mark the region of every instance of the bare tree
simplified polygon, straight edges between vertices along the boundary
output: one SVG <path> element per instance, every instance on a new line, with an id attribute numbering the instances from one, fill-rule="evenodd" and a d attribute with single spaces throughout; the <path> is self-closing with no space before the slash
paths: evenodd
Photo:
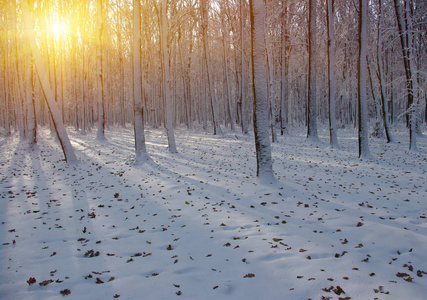
<path id="1" fill-rule="evenodd" d="M 23 14 L 26 28 L 27 38 L 29 42 L 34 59 L 38 75 L 47 103 L 53 122 L 54 127 L 61 145 L 67 163 L 76 163 L 78 162 L 63 123 L 60 112 L 55 101 L 54 94 L 50 86 L 48 77 L 43 65 L 43 62 L 34 35 L 33 27 L 31 19 L 31 15 L 26 0 L 22 0 L 21 3 L 21 7 Z"/>
<path id="2" fill-rule="evenodd" d="M 135 160 L 137 163 L 144 162 L 148 156 L 145 143 L 144 123 L 142 93 L 141 56 L 141 23 L 140 0 L 133 0 L 133 37 L 134 41 L 133 48 L 133 70 L 134 74 L 133 81 L 134 113 L 134 126 L 135 148 Z"/>
<path id="3" fill-rule="evenodd" d="M 254 128 L 255 142 L 257 161 L 257 175 L 260 179 L 268 181 L 275 180 L 272 167 L 271 148 L 269 135 L 268 112 L 268 97 L 266 87 L 266 64 L 265 33 L 264 29 L 265 23 L 265 6 L 263 0 L 249 0 L 250 9 L 251 31 L 251 51 L 252 79 L 253 108 Z"/>
<path id="4" fill-rule="evenodd" d="M 200 0 L 201 10 L 201 19 L 202 17 L 201 24 L 202 30 L 203 48 L 204 62 L 206 66 L 207 77 L 208 85 L 208 95 L 210 99 L 210 102 L 212 114 L 212 118 L 214 130 L 214 135 L 222 135 L 222 131 L 220 125 L 218 115 L 217 104 L 215 98 L 215 91 L 213 79 L 212 68 L 210 60 L 209 50 L 210 50 L 209 46 L 208 27 L 208 15 L 207 0 Z"/>
<path id="5" fill-rule="evenodd" d="M 382 107 L 382 119 L 387 141 L 387 143 L 392 142 L 392 136 L 390 131 L 388 119 L 389 119 L 388 114 L 385 83 L 383 67 L 382 44 L 383 17 L 384 14 L 382 0 L 379 0 L 378 32 L 377 47 L 377 60 L 378 76 L 380 87 L 380 92 Z"/>
<path id="6" fill-rule="evenodd" d="M 167 0 L 162 0 L 161 7 L 160 30 L 161 39 L 163 71 L 163 83 L 166 111 L 166 130 L 168 141 L 168 146 L 169 152 L 174 153 L 178 152 L 176 147 L 173 124 L 172 105 L 171 101 L 170 66 L 168 42 L 168 28 L 167 5 Z"/>
<path id="7" fill-rule="evenodd" d="M 329 105 L 329 121 L 330 143 L 330 148 L 340 148 L 338 142 L 337 136 L 336 115 L 336 104 L 335 97 L 336 93 L 335 70 L 335 47 L 334 24 L 334 0 L 327 0 L 327 6 L 328 45 L 328 71 Z"/>
<path id="8" fill-rule="evenodd" d="M 368 42 L 367 31 L 367 25 L 368 17 L 367 13 L 368 9 L 368 0 L 360 0 L 359 5 L 359 51 L 358 74 L 358 131 L 359 153 L 360 158 L 370 158 L 368 130 L 368 117 L 367 94 L 367 78 L 368 74 L 367 57 L 367 46 Z"/>
<path id="9" fill-rule="evenodd" d="M 104 88 L 103 75 L 103 57 L 102 48 L 103 38 L 102 38 L 104 26 L 103 13 L 103 0 L 97 0 L 98 29 L 97 38 L 97 92 L 98 114 L 98 128 L 96 140 L 101 141 L 106 141 L 105 132 L 105 109 L 103 93 Z"/>
<path id="10" fill-rule="evenodd" d="M 418 151 L 416 140 L 416 129 L 418 105 L 418 83 L 416 77 L 416 67 L 414 53 L 414 33 L 413 31 L 411 1 L 409 0 L 404 0 L 404 11 L 403 13 L 399 0 L 394 0 L 396 14 L 403 58 L 406 78 L 407 100 L 407 111 L 404 113 L 409 115 L 409 123 L 410 139 L 409 150 Z"/>
<path id="11" fill-rule="evenodd" d="M 307 137 L 311 140 L 315 142 L 319 141 L 317 129 L 317 121 L 316 82 L 316 69 L 317 35 L 317 0 L 309 0 L 309 19 L 308 42 L 309 53 L 308 96 L 308 102 L 307 104 L 308 108 Z"/>

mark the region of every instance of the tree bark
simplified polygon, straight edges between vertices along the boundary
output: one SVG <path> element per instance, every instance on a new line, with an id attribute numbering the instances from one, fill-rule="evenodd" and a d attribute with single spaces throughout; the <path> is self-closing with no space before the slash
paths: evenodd
<path id="1" fill-rule="evenodd" d="M 168 33 L 167 0 L 162 0 L 161 11 L 161 19 L 160 23 L 161 31 L 161 46 L 162 50 L 163 72 L 163 77 L 164 81 L 163 83 L 166 111 L 166 130 L 168 142 L 168 146 L 169 152 L 174 153 L 178 153 L 176 146 L 174 134 L 173 121 L 172 106 L 171 99 L 170 76 L 169 56 L 168 39 Z"/>
<path id="2" fill-rule="evenodd" d="M 411 11 L 409 6 L 410 4 L 409 0 L 404 0 L 405 9 L 405 13 L 401 12 L 401 7 L 398 0 L 394 0 L 397 20 L 400 38 L 406 78 L 407 98 L 407 114 L 408 116 L 410 137 L 409 150 L 418 151 L 416 140 L 416 129 L 417 107 L 417 81 L 415 77 L 416 71 L 416 67 L 414 61 L 413 32 Z"/>
<path id="3" fill-rule="evenodd" d="M 102 39 L 104 23 L 103 25 L 103 5 L 102 0 L 97 0 L 98 18 L 97 48 L 97 93 L 98 115 L 98 128 L 96 140 L 101 141 L 106 141 L 105 132 L 105 106 L 103 94 L 103 60 L 102 45 L 103 39 Z"/>
<path id="4" fill-rule="evenodd" d="M 340 149 L 337 136 L 336 113 L 336 102 L 335 98 L 336 94 L 335 67 L 335 47 L 334 24 L 334 0 L 327 0 L 327 15 L 328 37 L 328 75 L 329 105 L 329 121 L 330 143 L 330 147 Z"/>
<path id="5" fill-rule="evenodd" d="M 358 73 L 358 132 L 359 154 L 360 158 L 370 158 L 368 132 L 368 117 L 367 94 L 367 78 L 368 74 L 367 61 L 367 17 L 368 19 L 367 10 L 368 0 L 360 0 L 359 7 L 359 50 Z"/>
<path id="6" fill-rule="evenodd" d="M 133 0 L 133 74 L 133 87 L 134 109 L 134 127 L 135 149 L 135 162 L 140 163 L 144 162 L 148 156 L 146 149 L 144 127 L 143 105 L 142 96 L 142 86 L 141 63 L 141 23 L 140 0 Z"/>
<path id="7" fill-rule="evenodd" d="M 282 4 L 281 29 L 281 87 L 280 110 L 280 119 L 281 135 L 284 135 L 285 132 L 287 132 L 288 122 L 288 79 L 289 57 L 289 42 L 288 19 L 288 9 L 286 1 L 282 0 Z"/>
<path id="8" fill-rule="evenodd" d="M 246 22 L 245 13 L 245 8 L 244 6 L 246 2 L 245 0 L 240 0 L 240 9 L 241 31 L 241 81 L 240 85 L 241 91 L 241 104 L 240 102 L 241 110 L 241 120 L 242 132 L 246 135 L 248 132 L 247 101 L 246 98 L 246 87 L 245 74 L 246 70 L 245 55 L 245 20 Z"/>
<path id="9" fill-rule="evenodd" d="M 263 0 L 249 0 L 250 9 L 251 31 L 251 54 L 252 76 L 253 115 L 254 121 L 254 128 L 255 142 L 257 161 L 257 177 L 263 180 L 270 181 L 275 180 L 272 167 L 271 148 L 269 135 L 268 116 L 268 99 L 266 87 L 266 57 L 264 23 L 265 25 L 265 6 Z"/>
<path id="10" fill-rule="evenodd" d="M 317 24 L 316 20 L 317 16 L 317 0 L 309 0 L 309 23 L 308 40 L 309 54 L 308 95 L 307 112 L 308 110 L 307 134 L 307 138 L 315 142 L 319 141 L 317 129 L 317 115 L 316 84 L 316 66 L 317 38 Z"/>
<path id="11" fill-rule="evenodd" d="M 224 18 L 222 18 L 222 31 L 223 53 L 224 75 L 224 81 L 226 89 L 226 95 L 227 99 L 226 102 L 227 108 L 227 112 L 229 116 L 230 126 L 232 131 L 234 131 L 234 122 L 235 124 L 234 117 L 232 103 L 231 83 L 230 81 L 228 68 L 227 51 L 228 44 L 226 42 L 226 31 Z"/>
<path id="12" fill-rule="evenodd" d="M 210 99 L 211 108 L 212 112 L 212 118 L 214 130 L 214 135 L 222 135 L 222 131 L 219 122 L 215 92 L 212 71 L 211 65 L 210 58 L 208 51 L 210 51 L 209 47 L 208 28 L 208 17 L 207 0 L 200 0 L 201 4 L 202 29 L 203 49 L 204 59 L 206 67 L 208 84 L 208 95 Z"/>

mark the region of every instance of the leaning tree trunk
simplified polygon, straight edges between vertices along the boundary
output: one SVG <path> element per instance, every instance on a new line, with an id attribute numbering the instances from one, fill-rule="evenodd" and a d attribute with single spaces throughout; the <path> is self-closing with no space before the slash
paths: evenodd
<path id="1" fill-rule="evenodd" d="M 340 148 L 338 141 L 337 135 L 336 114 L 336 104 L 335 97 L 336 93 L 335 70 L 335 48 L 334 25 L 334 17 L 333 0 L 327 0 L 327 9 L 328 43 L 328 77 L 329 99 L 329 121 L 330 143 L 330 148 Z"/>
<path id="2" fill-rule="evenodd" d="M 269 135 L 268 112 L 268 99 L 266 87 L 266 76 L 265 37 L 264 27 L 265 21 L 265 8 L 263 0 L 249 0 L 250 9 L 251 31 L 251 54 L 252 76 L 253 109 L 254 125 L 254 129 L 257 163 L 257 175 L 260 179 L 268 181 L 275 180 L 272 167 L 271 147 Z"/>
<path id="3" fill-rule="evenodd" d="M 49 79 L 44 68 L 43 63 L 34 34 L 31 16 L 26 0 L 22 0 L 21 3 L 21 7 L 24 17 L 25 26 L 26 26 L 27 37 L 30 44 L 31 50 L 35 63 L 38 75 L 53 122 L 54 127 L 63 151 L 67 163 L 77 163 L 77 158 L 66 131 L 62 119 L 61 114 L 56 104 L 54 95 L 49 83 Z"/>
<path id="4" fill-rule="evenodd" d="M 370 158 L 368 134 L 368 118 L 367 95 L 367 77 L 368 73 L 367 60 L 367 17 L 368 19 L 367 10 L 368 0 L 360 0 L 359 7 L 359 50 L 358 73 L 358 131 L 359 153 L 360 158 Z"/>

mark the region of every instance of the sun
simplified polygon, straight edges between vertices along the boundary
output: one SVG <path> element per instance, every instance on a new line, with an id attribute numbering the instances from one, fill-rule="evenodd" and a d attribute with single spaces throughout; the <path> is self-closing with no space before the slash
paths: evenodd
<path id="1" fill-rule="evenodd" d="M 55 20 L 52 26 L 52 31 L 55 38 L 56 39 L 60 38 L 68 34 L 68 27 L 66 23 L 62 21 L 58 20 Z"/>

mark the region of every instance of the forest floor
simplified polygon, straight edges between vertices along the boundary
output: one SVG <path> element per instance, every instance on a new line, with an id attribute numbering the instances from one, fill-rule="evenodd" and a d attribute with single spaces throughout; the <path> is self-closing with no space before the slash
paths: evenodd
<path id="1" fill-rule="evenodd" d="M 408 135 L 404 129 L 393 131 L 396 143 L 388 144 L 382 139 L 370 138 L 371 159 L 358 159 L 357 132 L 353 130 L 339 130 L 340 150 L 329 149 L 327 130 L 320 130 L 321 143 L 313 144 L 306 139 L 304 129 L 291 129 L 290 134 L 273 144 L 274 171 L 279 182 L 274 184 L 262 184 L 257 181 L 253 135 L 244 136 L 239 132 L 228 132 L 221 136 L 181 129 L 175 130 L 179 154 L 168 153 L 164 132 L 156 129 L 146 130 L 147 147 L 151 160 L 139 166 L 133 164 L 133 131 L 129 125 L 127 129 L 113 127 L 106 131 L 107 143 L 95 142 L 95 133 L 80 134 L 70 129 L 69 134 L 80 163 L 75 166 L 66 166 L 58 144 L 47 129 L 40 129 L 38 146 L 31 150 L 14 135 L 8 138 L 0 137 L 0 299 L 292 299 L 427 299 L 427 137 L 418 138 L 419 153 L 408 152 Z"/>

